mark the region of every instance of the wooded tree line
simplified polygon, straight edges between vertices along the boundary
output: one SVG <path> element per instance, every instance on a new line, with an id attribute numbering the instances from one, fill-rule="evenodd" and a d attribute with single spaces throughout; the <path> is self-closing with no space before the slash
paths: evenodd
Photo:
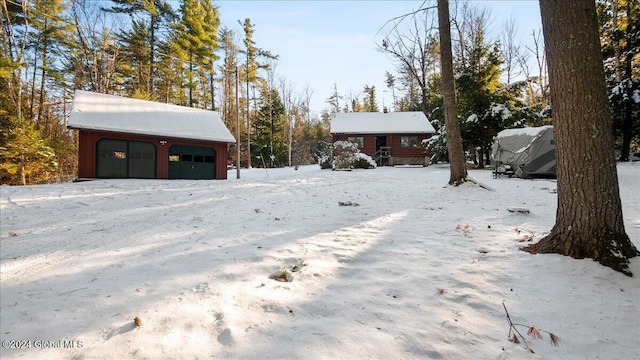
<path id="1" fill-rule="evenodd" d="M 221 24 L 218 8 L 209 0 L 181 0 L 175 9 L 167 0 L 117 0 L 96 2 L 87 0 L 2 0 L 2 39 L 0 68 L 0 103 L 0 176 L 3 184 L 35 183 L 66 180 L 73 177 L 76 164 L 75 137 L 64 127 L 74 89 L 79 89 L 202 108 L 219 112 L 228 127 L 235 133 L 236 113 L 241 119 L 240 139 L 242 166 L 280 166 L 313 163 L 329 143 L 328 120 L 333 111 L 380 111 L 375 86 L 364 85 L 362 93 L 344 95 L 335 87 L 323 114 L 313 114 L 309 108 L 313 91 L 309 86 L 297 91 L 292 82 L 277 75 L 277 55 L 258 46 L 253 39 L 256 30 L 250 19 L 239 20 L 240 32 Z M 488 34 L 490 13 L 464 3 L 452 11 L 454 59 L 459 122 L 465 148 L 479 165 L 484 165 L 493 136 L 503 128 L 550 123 L 549 91 L 541 32 L 532 31 L 533 46 L 524 47 L 515 41 L 516 26 L 513 21 L 505 22 L 502 38 L 492 40 Z M 429 147 L 440 160 L 447 159 L 442 97 L 440 88 L 439 43 L 434 12 L 424 12 L 413 17 L 411 26 L 398 27 L 393 21 L 384 27 L 384 37 L 378 48 L 395 59 L 397 71 L 381 74 L 393 98 L 392 104 L 382 104 L 390 111 L 423 110 L 438 130 Z M 617 145 L 623 161 L 637 148 L 640 132 L 639 49 L 640 5 L 630 0 L 598 0 L 602 48 Z M 240 84 L 239 93 L 235 93 L 236 75 Z"/>
<path id="2" fill-rule="evenodd" d="M 488 31 L 493 20 L 487 9 L 464 3 L 452 3 L 451 16 L 456 97 L 459 123 L 464 146 L 473 161 L 481 167 L 487 163 L 493 138 L 500 130 L 525 126 L 538 126 L 552 123 L 549 88 L 543 39 L 541 30 L 531 30 L 531 45 L 524 46 L 516 41 L 517 25 L 513 19 L 503 22 L 501 36 L 492 39 Z M 390 55 L 396 65 L 397 74 L 386 73 L 386 83 L 393 94 L 393 107 L 395 111 L 419 110 L 424 111 L 438 132 L 428 145 L 436 161 L 448 159 L 441 90 L 440 49 L 436 12 L 434 7 L 393 19 L 382 28 L 382 40 L 378 46 L 379 51 Z M 606 71 L 610 107 L 614 118 L 615 143 L 619 160 L 628 162 L 630 153 L 640 151 L 640 6 L 638 2 L 626 0 L 597 0 L 603 59 Z"/>

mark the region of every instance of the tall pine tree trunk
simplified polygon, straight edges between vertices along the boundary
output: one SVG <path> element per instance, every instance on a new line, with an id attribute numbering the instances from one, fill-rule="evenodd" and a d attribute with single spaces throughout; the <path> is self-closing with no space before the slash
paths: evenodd
<path id="1" fill-rule="evenodd" d="M 251 132 L 250 128 L 251 124 L 250 115 L 250 110 L 249 87 L 250 82 L 249 65 L 249 60 L 247 60 L 247 65 L 246 69 L 247 73 L 246 92 L 246 129 L 247 135 L 246 133 L 247 141 L 247 169 L 252 169 L 251 158 Z"/>
<path id="2" fill-rule="evenodd" d="M 46 96 L 45 95 L 46 69 L 48 60 L 47 56 L 46 45 L 43 50 L 42 59 L 41 81 L 40 86 L 39 102 L 37 120 L 38 124 L 41 126 L 45 125 L 42 119 L 45 101 Z"/>
<path id="3" fill-rule="evenodd" d="M 151 14 L 150 19 L 150 23 L 149 28 L 150 32 L 149 41 L 149 67 L 148 71 L 147 92 L 148 96 L 153 96 L 154 88 L 155 64 L 155 48 L 156 36 L 155 32 L 156 24 L 158 16 Z"/>
<path id="4" fill-rule="evenodd" d="M 627 100 L 624 103 L 624 115 L 622 127 L 622 144 L 620 161 L 630 161 L 630 154 L 631 142 L 633 138 L 633 125 L 634 121 L 633 114 L 633 93 L 634 91 L 633 86 L 626 86 L 625 88 Z M 629 54 L 625 61 L 625 79 L 632 80 L 632 64 L 631 57 Z"/>
<path id="5" fill-rule="evenodd" d="M 447 147 L 449 155 L 450 171 L 450 177 L 449 184 L 458 185 L 466 181 L 467 173 L 464 154 L 457 116 L 454 79 L 453 70 L 453 59 L 451 45 L 449 6 L 449 0 L 438 0 L 438 12 L 439 26 L 441 67 L 445 120 L 447 143 Z"/>
<path id="6" fill-rule="evenodd" d="M 555 225 L 547 236 L 525 250 L 534 253 L 557 253 L 577 258 L 591 258 L 607 266 L 631 276 L 628 266 L 628 259 L 640 254 L 625 233 L 614 153 L 611 115 L 608 105 L 594 0 L 540 0 L 540 5 L 548 64 L 555 138 L 556 142 L 558 205 Z"/>
<path id="7" fill-rule="evenodd" d="M 193 90 L 194 86 L 193 81 L 193 54 L 189 54 L 189 71 L 188 82 L 189 86 L 188 87 L 189 107 L 193 107 Z"/>

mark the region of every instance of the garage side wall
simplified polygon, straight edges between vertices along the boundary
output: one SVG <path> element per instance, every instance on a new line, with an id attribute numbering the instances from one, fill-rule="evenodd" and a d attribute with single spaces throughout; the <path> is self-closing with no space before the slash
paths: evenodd
<path id="1" fill-rule="evenodd" d="M 79 141 L 78 148 L 78 178 L 95 178 L 95 166 L 96 160 L 95 145 L 95 141 L 91 135 L 85 131 L 80 130 L 78 136 Z M 91 149 L 95 149 L 92 151 L 87 151 L 87 149 Z"/>
<path id="2" fill-rule="evenodd" d="M 210 147 L 216 151 L 216 179 L 220 180 L 227 179 L 228 144 L 224 143 L 197 140 L 160 137 L 144 135 L 84 130 L 79 130 L 78 165 L 78 178 L 96 178 L 96 146 L 98 141 L 102 139 L 111 139 L 135 141 L 139 141 L 153 143 L 156 147 L 157 151 L 156 158 L 156 178 L 161 179 L 169 179 L 169 149 L 173 144 Z"/>

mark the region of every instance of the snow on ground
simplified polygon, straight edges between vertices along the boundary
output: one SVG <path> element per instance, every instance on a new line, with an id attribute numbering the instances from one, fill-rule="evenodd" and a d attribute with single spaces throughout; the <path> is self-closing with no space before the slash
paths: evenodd
<path id="1" fill-rule="evenodd" d="M 0 279 L 2 359 L 194 359 L 198 358 L 269 359 L 640 359 L 640 258 L 633 258 L 630 268 L 636 275 L 632 279 L 589 260 L 577 260 L 557 255 L 531 255 L 519 250 L 530 236 L 536 240 L 551 229 L 555 219 L 556 185 L 554 180 L 493 179 L 489 171 L 471 171 L 471 176 L 495 191 L 468 184 L 457 188 L 445 186 L 449 176 L 448 167 L 396 168 L 334 172 L 313 166 L 272 170 L 244 170 L 239 181 L 232 170 L 227 181 L 104 180 L 65 184 L 1 188 Z M 626 163 L 618 166 L 626 230 L 636 245 L 640 247 L 640 163 Z M 535 354 L 508 340 L 509 329 L 503 302 L 515 322 L 549 331 L 560 337 L 559 347 L 552 346 L 546 333 L 543 340 L 527 339 Z M 292 282 L 278 282 L 269 276 L 295 264 Z M 510 213 L 509 207 L 527 207 L 531 213 Z M 133 318 L 138 316 L 143 325 L 135 328 Z"/>

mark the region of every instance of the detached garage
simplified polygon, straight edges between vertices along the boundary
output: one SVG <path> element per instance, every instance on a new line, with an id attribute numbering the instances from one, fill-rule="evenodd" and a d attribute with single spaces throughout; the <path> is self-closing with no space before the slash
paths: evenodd
<path id="1" fill-rule="evenodd" d="M 234 138 L 216 113 L 211 111 L 76 90 L 74 98 L 73 108 L 68 120 L 68 127 L 79 131 L 78 178 L 214 179 L 227 179 L 228 145 L 236 142 Z"/>

